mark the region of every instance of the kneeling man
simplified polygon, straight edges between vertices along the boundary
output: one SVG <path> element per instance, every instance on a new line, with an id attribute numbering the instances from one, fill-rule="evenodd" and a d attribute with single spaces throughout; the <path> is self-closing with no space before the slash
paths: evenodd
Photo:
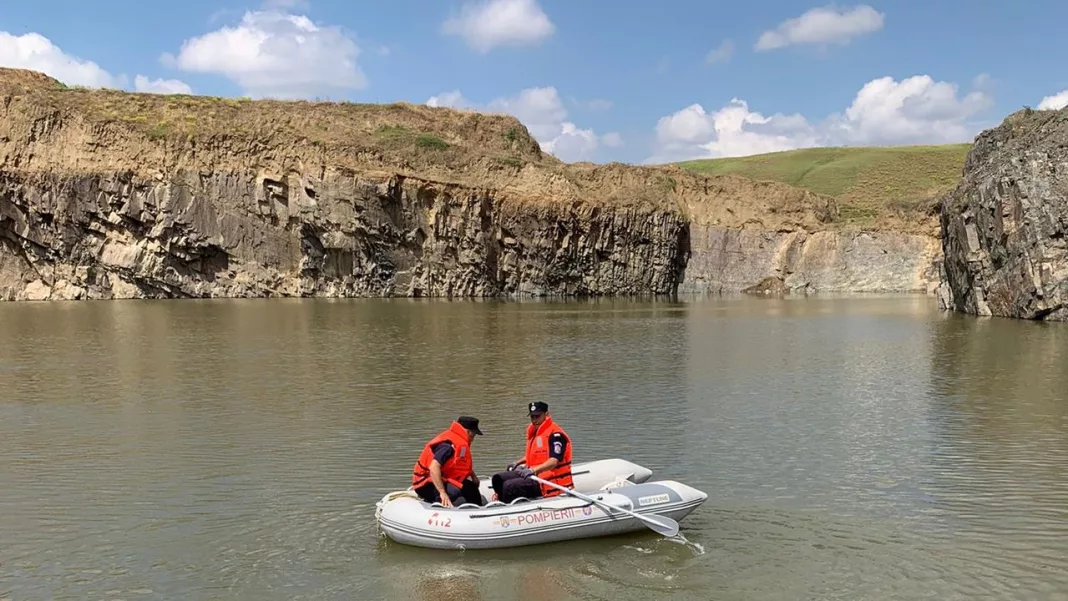
<path id="1" fill-rule="evenodd" d="M 560 495 L 562 491 L 527 478 L 532 475 L 569 489 L 574 487 L 571 470 L 572 448 L 567 434 L 548 414 L 548 403 L 539 401 L 529 403 L 528 412 L 531 422 L 526 431 L 527 444 L 525 456 L 508 467 L 506 471 L 492 475 L 492 486 L 499 501 L 509 503 L 518 497 L 535 498 L 545 498 Z"/>
<path id="2" fill-rule="evenodd" d="M 477 418 L 461 416 L 446 430 L 440 433 L 426 444 L 413 468 L 412 486 L 415 492 L 426 502 L 439 502 L 446 507 L 452 507 L 461 501 L 482 505 L 482 496 L 479 490 L 479 480 L 474 471 L 470 445 L 476 435 L 482 435 Z"/>

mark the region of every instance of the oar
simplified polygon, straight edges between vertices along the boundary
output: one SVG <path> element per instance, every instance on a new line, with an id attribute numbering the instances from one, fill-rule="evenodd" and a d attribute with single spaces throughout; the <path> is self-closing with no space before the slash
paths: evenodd
<path id="1" fill-rule="evenodd" d="M 608 510 L 619 511 L 632 516 L 646 523 L 650 528 L 666 537 L 675 537 L 679 531 L 679 524 L 669 517 L 657 515 L 642 515 L 623 508 L 610 505 L 587 496 L 579 492 L 539 478 L 531 474 L 528 478 L 540 483 L 560 490 L 567 494 L 597 505 Z"/>

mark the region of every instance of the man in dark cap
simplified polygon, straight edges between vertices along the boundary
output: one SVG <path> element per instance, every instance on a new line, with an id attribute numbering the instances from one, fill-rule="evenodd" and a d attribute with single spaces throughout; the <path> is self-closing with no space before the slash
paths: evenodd
<path id="1" fill-rule="evenodd" d="M 439 502 L 447 508 L 464 502 L 482 505 L 482 498 L 479 488 L 479 480 L 474 471 L 470 445 L 476 435 L 482 435 L 477 417 L 461 416 L 448 427 L 426 444 L 413 468 L 412 489 L 426 502 Z"/>
<path id="2" fill-rule="evenodd" d="M 526 430 L 527 443 L 524 456 L 509 466 L 506 471 L 492 475 L 492 485 L 498 500 L 507 504 L 519 497 L 531 498 L 550 497 L 563 494 L 559 489 L 544 485 L 527 477 L 532 475 L 566 488 L 574 488 L 571 471 L 572 447 L 569 437 L 548 413 L 548 403 L 535 401 L 526 406 L 531 423 Z"/>

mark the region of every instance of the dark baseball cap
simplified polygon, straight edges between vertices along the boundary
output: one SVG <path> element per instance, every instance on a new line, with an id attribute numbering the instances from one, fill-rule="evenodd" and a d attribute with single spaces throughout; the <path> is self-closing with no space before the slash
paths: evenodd
<path id="1" fill-rule="evenodd" d="M 482 435 L 483 433 L 479 428 L 479 420 L 476 418 L 468 416 L 460 416 L 456 421 L 466 428 L 473 431 L 478 435 Z"/>
<path id="2" fill-rule="evenodd" d="M 528 404 L 528 414 L 541 413 L 548 413 L 549 407 L 547 403 L 539 401 L 535 401 Z"/>

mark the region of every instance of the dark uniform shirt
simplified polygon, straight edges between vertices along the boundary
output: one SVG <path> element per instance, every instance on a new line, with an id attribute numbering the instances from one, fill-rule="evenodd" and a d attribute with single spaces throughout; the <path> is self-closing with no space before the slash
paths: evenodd
<path id="1" fill-rule="evenodd" d="M 454 447 L 450 441 L 443 441 L 433 446 L 432 450 L 434 454 L 434 458 L 438 461 L 440 465 L 444 466 L 447 461 L 454 455 L 455 451 Z"/>
<path id="2" fill-rule="evenodd" d="M 564 458 L 564 452 L 568 443 L 567 438 L 562 433 L 556 432 L 549 436 L 549 456 L 556 459 L 560 462 L 563 462 Z"/>

